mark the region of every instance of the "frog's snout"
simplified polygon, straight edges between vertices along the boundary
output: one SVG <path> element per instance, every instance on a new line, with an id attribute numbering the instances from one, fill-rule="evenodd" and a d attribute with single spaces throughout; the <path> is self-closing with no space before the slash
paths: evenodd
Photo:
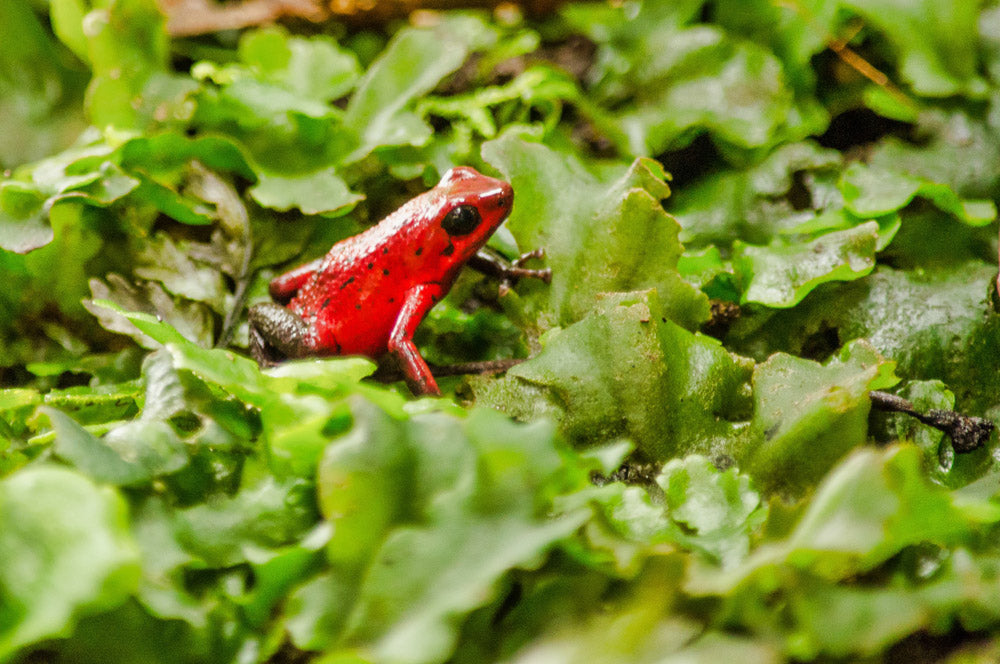
<path id="1" fill-rule="evenodd" d="M 488 193 L 486 197 L 488 203 L 497 209 L 505 212 L 509 212 L 513 204 L 513 189 L 507 182 L 501 182 L 499 187 L 495 190 Z"/>

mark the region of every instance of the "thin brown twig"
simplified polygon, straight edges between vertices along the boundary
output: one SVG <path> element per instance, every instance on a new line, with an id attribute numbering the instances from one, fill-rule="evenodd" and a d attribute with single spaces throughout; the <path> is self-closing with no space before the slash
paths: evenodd
<path id="1" fill-rule="evenodd" d="M 839 37 L 829 35 L 825 36 L 825 43 L 828 48 L 835 53 L 840 60 L 870 81 L 882 88 L 899 101 L 907 105 L 912 105 L 912 100 L 899 88 L 892 81 L 888 76 L 847 45 L 858 35 L 865 25 L 864 20 L 856 19 L 848 25 L 846 33 Z M 797 0 L 779 0 L 778 4 L 789 8 L 798 13 L 820 30 L 825 30 L 805 7 Z"/>

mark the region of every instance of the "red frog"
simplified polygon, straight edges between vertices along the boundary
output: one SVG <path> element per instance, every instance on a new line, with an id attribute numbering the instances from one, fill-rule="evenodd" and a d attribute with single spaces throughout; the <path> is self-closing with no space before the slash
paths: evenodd
<path id="1" fill-rule="evenodd" d="M 521 268 L 522 261 L 542 254 L 538 251 L 526 254 L 509 266 L 493 256 L 477 253 L 512 211 L 513 190 L 507 182 L 482 175 L 469 166 L 450 169 L 435 188 L 416 197 L 366 231 L 335 244 L 325 256 L 271 280 L 270 295 L 280 303 L 258 304 L 249 310 L 250 350 L 260 365 L 273 364 L 280 359 L 322 355 L 364 355 L 377 360 L 387 354 L 395 358 L 411 390 L 417 394 L 441 394 L 432 373 L 412 340 L 415 330 L 431 308 L 447 294 L 464 265 L 504 279 L 504 284 L 518 277 L 551 278 L 551 271 Z"/>

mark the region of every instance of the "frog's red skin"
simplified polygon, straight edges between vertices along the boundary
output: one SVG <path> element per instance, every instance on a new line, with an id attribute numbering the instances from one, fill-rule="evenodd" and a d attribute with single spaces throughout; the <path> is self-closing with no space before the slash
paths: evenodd
<path id="1" fill-rule="evenodd" d="M 446 295 L 461 270 L 510 214 L 514 194 L 508 182 L 482 175 L 468 166 L 450 169 L 435 188 L 411 200 L 376 225 L 358 235 L 337 243 L 323 258 L 279 276 L 270 283 L 270 293 L 277 301 L 288 301 L 287 310 L 297 316 L 273 309 L 279 305 L 259 305 L 250 311 L 252 350 L 261 362 L 262 342 L 278 347 L 285 356 L 298 357 L 316 355 L 364 355 L 376 359 L 388 353 L 396 357 L 409 385 L 418 393 L 440 394 L 434 378 L 412 341 L 413 333 L 428 311 Z M 468 235 L 451 235 L 441 226 L 446 214 L 459 206 L 474 206 L 482 220 Z M 295 343 L 286 342 L 291 335 Z"/>

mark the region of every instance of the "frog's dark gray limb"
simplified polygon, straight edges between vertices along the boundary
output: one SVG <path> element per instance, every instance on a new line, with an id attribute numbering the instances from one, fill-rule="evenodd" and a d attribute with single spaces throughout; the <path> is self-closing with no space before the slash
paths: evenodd
<path id="1" fill-rule="evenodd" d="M 280 305 L 272 302 L 259 304 L 251 307 L 248 313 L 250 350 L 252 356 L 260 366 L 272 366 L 286 358 L 300 357 L 309 353 L 311 349 L 308 343 L 308 325 L 300 316 Z"/>

